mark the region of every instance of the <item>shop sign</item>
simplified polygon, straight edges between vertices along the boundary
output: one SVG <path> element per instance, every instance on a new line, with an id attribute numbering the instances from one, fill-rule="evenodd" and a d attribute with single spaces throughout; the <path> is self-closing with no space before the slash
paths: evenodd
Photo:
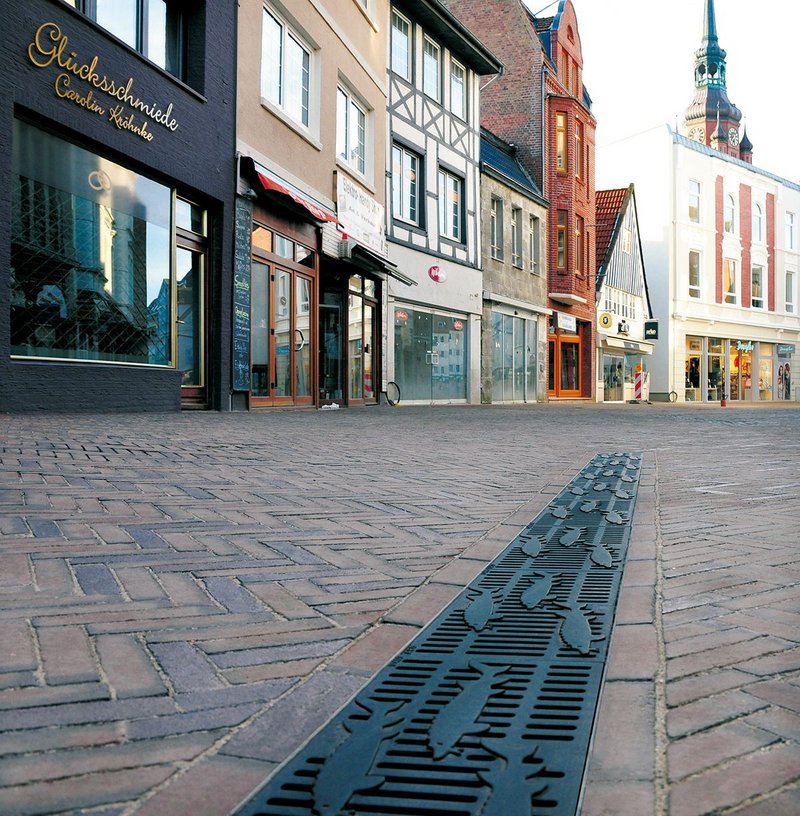
<path id="1" fill-rule="evenodd" d="M 407 321 L 409 317 L 409 313 L 404 310 L 397 310 L 395 313 L 395 318 L 400 321 Z"/>
<path id="2" fill-rule="evenodd" d="M 608 329 L 612 327 L 613 321 L 613 317 L 611 313 L 607 312 L 602 312 L 599 317 L 599 325 L 601 329 Z"/>
<path id="3" fill-rule="evenodd" d="M 454 330 L 459 331 L 463 330 L 464 326 L 463 322 L 460 320 L 454 320 L 453 325 Z"/>
<path id="4" fill-rule="evenodd" d="M 754 349 L 754 341 L 737 341 L 736 346 L 737 351 L 752 352 Z"/>
<path id="5" fill-rule="evenodd" d="M 154 134 L 149 128 L 152 123 L 160 124 L 173 133 L 178 127 L 178 122 L 173 116 L 173 102 L 164 107 L 154 102 L 144 100 L 136 95 L 133 89 L 134 81 L 133 76 L 123 80 L 111 78 L 99 69 L 100 59 L 98 55 L 91 56 L 88 61 L 82 61 L 66 35 L 55 22 L 44 22 L 37 30 L 27 50 L 29 61 L 38 68 L 45 69 L 53 66 L 57 72 L 54 82 L 54 92 L 59 98 L 83 108 L 88 112 L 105 119 L 118 129 L 126 130 L 149 142 L 153 140 Z"/>
<path id="6" fill-rule="evenodd" d="M 362 244 L 385 258 L 387 254 L 387 246 L 385 238 L 384 207 L 370 195 L 353 182 L 340 170 L 337 174 L 337 219 L 344 232 Z"/>
<path id="7" fill-rule="evenodd" d="M 577 321 L 575 316 L 559 312 L 557 313 L 558 321 L 558 328 L 575 333 L 577 330 Z"/>
<path id="8" fill-rule="evenodd" d="M 794 354 L 795 350 L 795 344 L 777 344 L 776 351 L 778 356 L 790 356 Z"/>
<path id="9" fill-rule="evenodd" d="M 445 270 L 441 269 L 438 265 L 434 265 L 429 268 L 428 273 L 429 276 L 434 282 L 441 283 L 445 282 L 447 278 L 447 274 Z"/>
<path id="10" fill-rule="evenodd" d="M 649 340 L 657 340 L 659 336 L 659 332 L 658 321 L 645 321 L 644 326 L 644 339 Z"/>

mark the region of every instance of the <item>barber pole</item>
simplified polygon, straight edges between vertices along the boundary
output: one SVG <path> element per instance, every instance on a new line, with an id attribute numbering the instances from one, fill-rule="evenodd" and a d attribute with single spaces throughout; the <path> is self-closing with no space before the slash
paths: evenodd
<path id="1" fill-rule="evenodd" d="M 637 401 L 642 399 L 642 373 L 641 366 L 637 366 L 635 373 L 634 388 L 634 396 Z"/>

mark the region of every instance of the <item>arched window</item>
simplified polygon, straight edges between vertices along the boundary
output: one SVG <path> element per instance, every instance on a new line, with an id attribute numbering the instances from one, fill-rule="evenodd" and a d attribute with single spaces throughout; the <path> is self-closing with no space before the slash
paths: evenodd
<path id="1" fill-rule="evenodd" d="M 725 233 L 732 234 L 734 233 L 735 225 L 735 204 L 734 197 L 730 194 L 725 197 L 724 216 L 724 229 Z"/>
<path id="2" fill-rule="evenodd" d="M 753 206 L 752 221 L 752 238 L 754 241 L 761 242 L 763 241 L 763 214 L 761 206 L 757 203 Z"/>

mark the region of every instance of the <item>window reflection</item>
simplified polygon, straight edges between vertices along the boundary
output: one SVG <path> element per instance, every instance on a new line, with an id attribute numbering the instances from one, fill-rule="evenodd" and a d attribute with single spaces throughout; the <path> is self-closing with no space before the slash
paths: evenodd
<path id="1" fill-rule="evenodd" d="M 171 365 L 170 217 L 172 212 L 170 189 L 17 120 L 14 124 L 11 263 L 12 267 L 11 353 L 23 356 Z"/>

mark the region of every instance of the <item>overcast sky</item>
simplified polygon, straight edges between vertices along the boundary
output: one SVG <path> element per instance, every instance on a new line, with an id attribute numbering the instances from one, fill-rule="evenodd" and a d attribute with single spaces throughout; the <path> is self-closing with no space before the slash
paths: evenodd
<path id="1" fill-rule="evenodd" d="M 694 95 L 693 72 L 695 51 L 700 47 L 703 31 L 703 16 L 707 0 L 574 0 L 584 60 L 584 82 L 592 98 L 597 125 L 598 189 L 603 186 L 602 145 L 665 124 L 682 126 L 683 115 Z M 800 184 L 800 2 L 796 0 L 714 0 L 719 44 L 727 53 L 727 90 L 730 100 L 742 111 L 748 134 L 754 148 L 753 165 Z M 530 9 L 541 16 L 552 16 L 558 8 L 557 2 L 542 10 L 547 0 L 525 0 Z"/>

